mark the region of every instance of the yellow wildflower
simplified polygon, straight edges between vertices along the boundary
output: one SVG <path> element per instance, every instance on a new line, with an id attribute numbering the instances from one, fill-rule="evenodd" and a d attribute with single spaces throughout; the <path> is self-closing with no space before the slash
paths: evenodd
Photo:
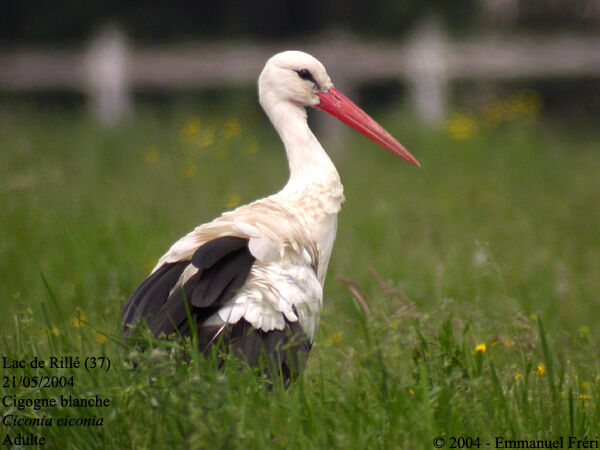
<path id="1" fill-rule="evenodd" d="M 230 138 L 239 134 L 241 130 L 241 125 L 238 119 L 234 117 L 235 118 L 231 118 L 224 124 L 223 135 L 226 139 Z"/>
<path id="2" fill-rule="evenodd" d="M 535 118 L 539 113 L 542 103 L 540 95 L 534 91 L 526 90 L 516 92 L 502 100 L 498 100 L 485 107 L 483 111 L 483 117 L 486 122 L 492 124 L 497 124 L 506 121 L 527 118 Z"/>
<path id="3" fill-rule="evenodd" d="M 485 353 L 487 349 L 486 344 L 484 343 L 480 343 L 482 344 L 478 344 L 475 348 L 475 353 Z"/>
<path id="4" fill-rule="evenodd" d="M 546 367 L 544 363 L 542 362 L 538 364 L 537 370 L 537 374 L 540 376 L 544 376 L 546 373 Z"/>
<path id="5" fill-rule="evenodd" d="M 335 333 L 331 338 L 331 342 L 336 345 L 338 345 L 342 343 L 343 339 L 343 337 L 341 333 Z"/>
<path id="6" fill-rule="evenodd" d="M 212 145 L 214 142 L 215 137 L 215 133 L 214 129 L 205 129 L 200 135 L 197 140 L 197 144 L 202 148 L 208 147 Z"/>
<path id="7" fill-rule="evenodd" d="M 72 326 L 75 328 L 81 328 L 83 325 L 83 323 L 86 319 L 85 314 L 82 312 L 78 311 L 77 316 L 72 319 Z"/>
<path id="8" fill-rule="evenodd" d="M 241 198 L 239 194 L 235 192 L 233 192 L 226 196 L 224 206 L 229 209 L 234 208 L 240 204 Z"/>
<path id="9" fill-rule="evenodd" d="M 184 171 L 184 176 L 188 178 L 193 176 L 196 174 L 197 168 L 196 170 L 196 165 L 192 163 L 189 163 L 185 166 Z"/>
<path id="10" fill-rule="evenodd" d="M 521 91 L 513 94 L 506 99 L 505 103 L 507 111 L 507 115 L 509 119 L 513 119 L 525 116 L 535 117 L 538 113 L 541 107 L 541 97 L 535 91 Z"/>
<path id="11" fill-rule="evenodd" d="M 588 335 L 591 333 L 591 329 L 587 326 L 581 326 L 580 328 L 579 326 L 578 332 L 582 335 Z"/>
<path id="12" fill-rule="evenodd" d="M 194 117 L 189 119 L 184 126 L 182 130 L 182 134 L 185 141 L 189 142 L 199 133 L 200 129 L 200 120 Z"/>
<path id="13" fill-rule="evenodd" d="M 409 389 L 409 394 L 412 396 L 414 396 L 414 390 L 413 389 Z"/>
<path id="14" fill-rule="evenodd" d="M 94 332 L 93 335 L 95 341 L 100 344 L 107 342 L 107 338 L 106 335 L 100 333 Z"/>
<path id="15" fill-rule="evenodd" d="M 520 380 L 521 378 L 521 377 L 520 373 L 516 372 L 518 373 L 515 373 L 514 377 L 516 381 Z"/>
<path id="16" fill-rule="evenodd" d="M 458 140 L 465 140 L 471 138 L 475 133 L 477 126 L 475 119 L 472 115 L 464 113 L 458 113 L 452 115 L 447 121 L 445 125 L 445 130 L 451 138 Z"/>
<path id="17" fill-rule="evenodd" d="M 156 146 L 152 146 L 144 153 L 143 157 L 144 161 L 149 164 L 153 164 L 157 162 L 160 158 L 160 154 L 157 147 Z"/>
<path id="18" fill-rule="evenodd" d="M 496 102 L 489 105 L 484 109 L 483 114 L 484 119 L 487 123 L 494 124 L 498 123 L 503 121 L 505 116 L 505 111 L 504 104 L 500 102 Z"/>
<path id="19" fill-rule="evenodd" d="M 584 400 L 590 399 L 588 398 L 590 397 L 586 394 L 581 394 L 580 396 L 579 394 L 579 399 Z"/>

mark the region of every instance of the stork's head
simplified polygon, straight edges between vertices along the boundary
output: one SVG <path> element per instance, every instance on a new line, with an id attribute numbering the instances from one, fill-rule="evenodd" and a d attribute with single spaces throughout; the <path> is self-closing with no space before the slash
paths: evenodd
<path id="1" fill-rule="evenodd" d="M 259 95 L 260 103 L 266 111 L 270 111 L 277 104 L 292 104 L 303 107 L 312 106 L 327 112 L 381 146 L 411 163 L 420 166 L 417 160 L 392 136 L 382 127 L 357 106 L 334 87 L 332 82 L 324 67 L 317 59 L 306 53 L 298 51 L 286 51 L 275 55 L 268 60 L 259 78 Z"/>
<path id="2" fill-rule="evenodd" d="M 265 107 L 265 102 L 279 101 L 283 100 L 304 106 L 315 106 L 320 103 L 319 94 L 330 89 L 333 85 L 324 67 L 317 59 L 306 53 L 298 51 L 286 51 L 275 55 L 268 60 L 259 78 L 259 96 L 261 104 Z"/>

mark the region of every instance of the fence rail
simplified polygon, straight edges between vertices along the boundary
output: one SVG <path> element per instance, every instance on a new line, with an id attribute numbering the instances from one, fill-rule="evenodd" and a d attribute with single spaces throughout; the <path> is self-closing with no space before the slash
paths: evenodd
<path id="1" fill-rule="evenodd" d="M 82 92 L 90 97 L 93 110 L 104 121 L 116 121 L 129 109 L 131 92 L 142 90 L 181 90 L 250 85 L 254 83 L 267 58 L 278 51 L 289 48 L 301 48 L 325 62 L 332 77 L 347 88 L 366 81 L 390 79 L 408 82 L 417 112 L 427 121 L 436 122 L 443 116 L 449 82 L 460 80 L 500 80 L 534 78 L 540 79 L 585 77 L 600 78 L 600 36 L 501 36 L 480 38 L 448 39 L 437 25 L 429 23 L 420 28 L 409 38 L 401 42 L 365 42 L 346 35 L 318 41 L 270 44 L 241 42 L 195 43 L 130 48 L 121 33 L 114 29 L 103 31 L 87 48 L 69 48 L 44 50 L 27 48 L 5 48 L 0 50 L 0 90 L 19 91 L 69 90 Z"/>

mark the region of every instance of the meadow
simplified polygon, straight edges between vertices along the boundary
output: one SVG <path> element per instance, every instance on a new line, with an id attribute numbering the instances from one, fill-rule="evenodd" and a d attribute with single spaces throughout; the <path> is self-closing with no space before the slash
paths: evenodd
<path id="1" fill-rule="evenodd" d="M 32 421 L 0 423 L 0 439 L 32 434 L 46 438 L 45 448 L 425 448 L 443 441 L 445 448 L 496 448 L 498 437 L 515 440 L 595 439 L 600 435 L 600 151 L 599 130 L 573 130 L 539 119 L 534 96 L 511 97 L 476 113 L 453 114 L 439 131 L 423 127 L 398 108 L 374 116 L 422 162 L 420 170 L 351 132 L 326 145 L 341 175 L 347 199 L 339 218 L 338 235 L 327 278 L 323 315 L 305 374 L 286 391 L 279 385 L 267 391 L 262 374 L 229 357 L 218 371 L 216 355 L 200 356 L 189 343 L 159 342 L 143 337 L 153 349 L 145 352 L 121 342 L 121 306 L 174 240 L 223 211 L 277 191 L 286 182 L 287 166 L 281 144 L 251 97 L 233 112 L 200 105 L 144 110 L 114 130 L 96 125 L 80 111 L 9 107 L 0 112 L 0 318 L 0 357 L 28 362 L 25 368 L 2 368 L 2 416 L 51 420 L 51 425 L 32 425 Z M 31 368 L 31 360 L 63 356 L 108 358 L 111 368 Z M 17 379 L 61 375 L 73 385 L 19 387 Z M 60 397 L 101 398 L 111 401 L 108 407 L 60 406 Z M 26 399 L 57 399 L 58 406 L 35 409 Z M 58 426 L 59 418 L 70 418 L 68 425 Z M 81 420 L 96 417 L 96 425 Z"/>

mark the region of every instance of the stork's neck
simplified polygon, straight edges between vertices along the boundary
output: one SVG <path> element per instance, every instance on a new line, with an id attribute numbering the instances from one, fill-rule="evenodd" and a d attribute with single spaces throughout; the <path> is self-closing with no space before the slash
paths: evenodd
<path id="1" fill-rule="evenodd" d="M 290 178 L 284 190 L 302 190 L 308 188 L 316 182 L 320 184 L 332 184 L 341 186 L 339 175 L 333 163 L 321 145 L 308 126 L 306 112 L 304 107 L 288 102 L 278 102 L 265 107 L 265 110 L 279 134 L 285 146 L 290 170 Z"/>

